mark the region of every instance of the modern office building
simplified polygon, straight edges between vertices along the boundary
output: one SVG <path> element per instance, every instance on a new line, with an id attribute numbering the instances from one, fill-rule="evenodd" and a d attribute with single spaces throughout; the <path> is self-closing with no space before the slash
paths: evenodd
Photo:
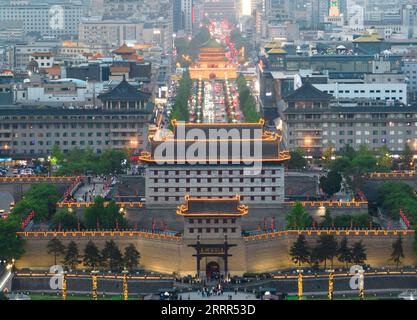
<path id="1" fill-rule="evenodd" d="M 194 5 L 193 0 L 181 0 L 181 6 L 183 21 L 183 26 L 184 30 L 188 33 L 192 33 L 193 29 L 194 17 Z"/>
<path id="2" fill-rule="evenodd" d="M 68 3 L 33 3 L 23 2 L 20 4 L 0 4 L 0 21 L 20 21 L 23 25 L 23 29 L 25 33 L 38 33 L 43 36 L 47 36 L 66 37 L 78 35 L 78 26 L 85 11 L 85 6 L 80 4 Z"/>

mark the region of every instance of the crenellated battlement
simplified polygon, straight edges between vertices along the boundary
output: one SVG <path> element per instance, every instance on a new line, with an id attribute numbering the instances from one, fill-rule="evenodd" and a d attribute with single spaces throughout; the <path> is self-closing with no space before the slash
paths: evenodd
<path id="1" fill-rule="evenodd" d="M 287 237 L 291 235 L 297 235 L 303 234 L 307 236 L 319 236 L 323 234 L 338 236 L 375 236 L 384 237 L 388 236 L 391 237 L 400 235 L 406 237 L 410 237 L 414 236 L 415 232 L 414 230 L 378 230 L 374 229 L 358 230 L 353 229 L 349 230 L 290 230 L 271 232 L 260 233 L 255 235 L 245 236 L 244 239 L 246 241 L 250 241 L 266 239 L 283 237 Z"/>

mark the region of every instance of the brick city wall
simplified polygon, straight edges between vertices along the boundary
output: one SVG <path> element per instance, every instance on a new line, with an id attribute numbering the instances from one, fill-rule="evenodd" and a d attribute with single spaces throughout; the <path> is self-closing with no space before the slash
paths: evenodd
<path id="1" fill-rule="evenodd" d="M 122 250 L 130 243 L 134 243 L 141 254 L 141 264 L 143 268 L 163 273 L 169 273 L 176 272 L 182 275 L 196 275 L 196 259 L 192 256 L 196 251 L 188 246 L 192 241 L 170 236 L 167 237 L 140 232 L 84 232 L 65 233 L 61 232 L 55 233 L 29 233 L 24 234 L 26 241 L 26 253 L 17 263 L 17 268 L 33 268 L 46 269 L 54 264 L 53 256 L 47 254 L 46 245 L 55 235 L 66 245 L 71 241 L 75 241 L 79 247 L 79 251 L 82 253 L 87 242 L 91 239 L 101 250 L 106 240 L 113 239 Z M 289 251 L 292 244 L 298 237 L 298 231 L 284 231 L 256 236 L 247 237 L 240 239 L 230 239 L 229 243 L 238 245 L 230 249 L 229 268 L 231 274 L 242 274 L 246 272 L 265 272 L 294 266 L 289 255 Z M 362 240 L 368 257 L 366 263 L 376 266 L 392 266 L 395 264 L 389 259 L 392 251 L 392 244 L 401 233 L 403 240 L 404 254 L 403 265 L 417 265 L 417 256 L 413 253 L 412 246 L 415 232 L 402 230 L 356 231 L 340 231 L 300 231 L 306 234 L 308 242 L 314 245 L 320 233 L 331 232 L 339 241 L 346 235 L 350 245 L 357 241 Z M 204 273 L 206 264 L 211 261 L 215 261 L 219 263 L 221 269 L 223 269 L 223 261 L 219 258 L 204 258 L 201 262 L 201 269 Z"/>
<path id="2" fill-rule="evenodd" d="M 403 248 L 405 256 L 402 263 L 404 265 L 417 265 L 417 256 L 413 251 L 414 231 L 408 230 L 356 230 L 324 231 L 315 230 L 313 231 L 300 231 L 306 235 L 307 242 L 312 246 L 315 245 L 319 235 L 322 233 L 332 233 L 339 242 L 342 238 L 346 236 L 348 240 L 348 245 L 353 245 L 353 242 L 362 241 L 366 249 L 367 259 L 366 263 L 375 266 L 394 266 L 395 264 L 391 259 L 392 245 L 398 238 L 401 233 L 403 240 Z M 299 231 L 283 231 L 259 236 L 246 237 L 246 255 L 252 259 L 248 260 L 247 268 L 248 272 L 257 272 L 272 271 L 280 268 L 295 267 L 289 254 L 291 246 L 298 236 Z M 340 265 L 336 258 L 335 265 Z"/>

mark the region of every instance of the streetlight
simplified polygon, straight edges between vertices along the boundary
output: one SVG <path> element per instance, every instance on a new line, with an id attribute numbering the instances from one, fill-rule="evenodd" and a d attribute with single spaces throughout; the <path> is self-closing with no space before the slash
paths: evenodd
<path id="1" fill-rule="evenodd" d="M 66 300 L 67 296 L 67 279 L 66 277 L 67 273 L 65 270 L 63 273 L 63 278 L 62 295 L 62 299 L 65 300 Z"/>
<path id="2" fill-rule="evenodd" d="M 128 288 L 127 277 L 128 271 L 125 266 L 123 272 L 122 270 L 123 276 L 123 294 L 124 300 L 128 300 Z"/>
<path id="3" fill-rule="evenodd" d="M 328 294 L 328 298 L 329 300 L 333 300 L 333 296 L 334 280 L 334 271 L 333 269 L 329 269 L 328 271 L 329 273 L 329 277 Z"/>
<path id="4" fill-rule="evenodd" d="M 91 272 L 92 278 L 92 298 L 93 300 L 97 300 L 97 275 L 99 271 L 98 270 L 94 270 Z"/>
<path id="5" fill-rule="evenodd" d="M 299 269 L 297 270 L 298 274 L 298 284 L 297 282 L 298 288 L 298 300 L 302 300 L 303 298 L 303 281 L 302 272 L 304 271 Z"/>
<path id="6" fill-rule="evenodd" d="M 359 270 L 359 296 L 360 300 L 364 300 L 364 270 Z"/>

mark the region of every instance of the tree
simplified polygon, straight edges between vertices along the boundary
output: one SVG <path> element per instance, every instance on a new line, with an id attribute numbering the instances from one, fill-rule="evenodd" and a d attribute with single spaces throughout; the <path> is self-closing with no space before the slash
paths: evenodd
<path id="1" fill-rule="evenodd" d="M 358 265 L 362 264 L 366 261 L 367 257 L 365 250 L 365 248 L 361 240 L 357 242 L 355 242 L 352 248 L 352 262 Z"/>
<path id="2" fill-rule="evenodd" d="M 330 163 L 329 167 L 330 171 L 336 172 L 342 174 L 348 173 L 351 166 L 351 159 L 345 156 L 343 156 L 336 159 L 332 162 Z"/>
<path id="3" fill-rule="evenodd" d="M 99 227 L 105 229 L 114 229 L 117 224 L 119 228 L 126 228 L 129 224 L 120 211 L 120 207 L 113 201 L 110 201 L 105 207 L 105 200 L 101 197 L 96 197 L 94 200 L 94 205 L 84 209 L 83 223 L 86 228 L 93 229 L 97 228 L 97 222 Z"/>
<path id="4" fill-rule="evenodd" d="M 287 163 L 288 169 L 292 169 L 301 170 L 305 168 L 307 164 L 307 160 L 304 157 L 304 152 L 301 148 L 297 148 L 297 149 L 290 151 L 290 153 L 291 159 L 287 161 Z"/>
<path id="5" fill-rule="evenodd" d="M 94 269 L 101 265 L 102 259 L 100 252 L 96 245 L 90 240 L 87 244 L 84 250 L 83 260 L 83 264 L 88 267 Z"/>
<path id="6" fill-rule="evenodd" d="M 131 269 L 132 269 L 138 266 L 140 257 L 140 253 L 139 253 L 134 245 L 135 244 L 129 244 L 125 249 L 123 258 L 124 262 L 126 268 Z"/>
<path id="7" fill-rule="evenodd" d="M 377 197 L 376 199 L 377 205 L 383 208 L 384 212 L 394 219 L 399 219 L 399 210 L 402 209 L 407 215 L 411 223 L 417 222 L 417 198 L 412 187 L 405 183 L 401 182 L 392 182 L 388 183 L 385 183 L 377 188 Z"/>
<path id="8" fill-rule="evenodd" d="M 334 151 L 335 150 L 334 145 L 330 143 L 324 151 L 323 154 L 324 167 L 329 168 L 332 161 L 332 158 L 335 156 Z"/>
<path id="9" fill-rule="evenodd" d="M 312 218 L 304 208 L 300 202 L 297 202 L 295 205 L 286 216 L 287 225 L 287 229 L 305 229 L 311 226 L 312 224 Z"/>
<path id="10" fill-rule="evenodd" d="M 106 149 L 101 155 L 99 159 L 98 168 L 97 170 L 99 174 L 118 174 L 122 173 L 126 165 L 128 165 L 128 158 L 127 154 L 123 151 L 110 149 Z"/>
<path id="11" fill-rule="evenodd" d="M 401 158 L 404 168 L 406 168 L 410 170 L 412 167 L 413 161 L 413 157 L 414 155 L 409 143 L 405 143 L 403 152 L 402 153 Z"/>
<path id="12" fill-rule="evenodd" d="M 55 213 L 56 209 L 56 202 L 61 198 L 55 186 L 51 184 L 42 183 L 32 185 L 30 189 L 26 192 L 23 199 L 17 203 L 15 207 L 11 213 L 14 214 L 19 215 L 21 219 L 24 219 L 33 209 L 36 214 L 34 219 L 37 221 L 44 219 L 49 219 L 51 215 Z"/>
<path id="13" fill-rule="evenodd" d="M 18 220 L 14 217 L 10 216 L 6 219 L 0 219 L 0 260 L 10 262 L 14 259 L 16 260 L 20 258 L 24 252 L 24 241 L 21 237 L 16 235 L 16 231 L 20 231 Z"/>
<path id="14" fill-rule="evenodd" d="M 68 208 L 64 209 L 62 209 L 56 212 L 52 217 L 51 222 L 51 226 L 57 229 L 59 228 L 66 229 L 76 229 L 78 225 L 78 220 L 76 215 L 74 212 L 70 212 Z"/>
<path id="15" fill-rule="evenodd" d="M 336 240 L 333 235 L 322 234 L 317 241 L 317 252 L 319 260 L 324 262 L 324 266 L 326 269 L 327 264 L 327 260 L 330 260 L 331 264 L 331 268 L 333 268 L 333 262 L 334 258 L 337 254 L 338 244 Z"/>
<path id="16" fill-rule="evenodd" d="M 57 257 L 61 256 L 65 254 L 65 247 L 59 239 L 55 238 L 52 238 L 47 244 L 47 253 L 53 255 L 54 257 L 54 263 L 56 266 L 57 262 Z"/>
<path id="17" fill-rule="evenodd" d="M 322 223 L 321 221 L 320 227 L 325 228 L 331 228 L 333 224 L 333 219 L 331 215 L 331 212 L 329 208 L 327 208 L 325 209 L 325 213 Z"/>
<path id="18" fill-rule="evenodd" d="M 390 151 L 386 145 L 384 145 L 378 149 L 378 154 L 377 165 L 379 170 L 377 171 L 388 172 L 389 172 L 393 166 L 393 161 L 391 156 Z"/>
<path id="19" fill-rule="evenodd" d="M 336 193 L 340 191 L 341 187 L 342 178 L 340 174 L 334 171 L 330 171 L 329 173 L 328 171 L 327 177 L 323 176 L 320 179 L 320 188 L 330 197 L 334 195 Z"/>
<path id="20" fill-rule="evenodd" d="M 352 160 L 356 154 L 356 152 L 354 148 L 349 144 L 345 144 L 343 148 L 340 149 L 340 155 L 349 159 L 350 160 Z"/>
<path id="21" fill-rule="evenodd" d="M 352 249 L 348 246 L 348 242 L 347 237 L 344 237 L 341 241 L 340 245 L 337 251 L 337 256 L 339 261 L 345 264 L 346 268 L 348 264 L 352 262 Z"/>
<path id="22" fill-rule="evenodd" d="M 247 82 L 243 75 L 240 75 L 237 81 L 238 90 L 239 96 L 239 106 L 244 116 L 246 122 L 259 122 L 260 116 L 257 110 L 256 100 L 254 98 L 247 84 Z"/>
<path id="23" fill-rule="evenodd" d="M 51 150 L 50 157 L 50 161 L 52 165 L 56 165 L 56 164 L 64 159 L 64 154 L 60 148 L 59 145 L 55 144 L 54 144 Z"/>
<path id="24" fill-rule="evenodd" d="M 309 262 L 310 252 L 305 236 L 306 235 L 300 234 L 290 249 L 290 256 L 292 257 L 292 261 L 300 267 L 302 263 L 306 263 Z"/>
<path id="25" fill-rule="evenodd" d="M 80 262 L 81 262 L 79 253 L 77 245 L 74 241 L 71 241 L 68 245 L 64 259 L 64 264 L 65 266 L 70 268 L 71 269 L 75 269 Z"/>
<path id="26" fill-rule="evenodd" d="M 398 238 L 392 245 L 393 250 L 391 254 L 391 258 L 396 264 L 397 270 L 401 262 L 401 259 L 404 258 L 403 245 L 401 234 Z"/>
<path id="27" fill-rule="evenodd" d="M 111 271 L 115 271 L 120 270 L 122 265 L 123 265 L 123 257 L 121 251 L 113 240 L 109 240 L 111 241 L 106 241 L 104 249 L 102 251 L 102 257 L 104 265 L 110 269 Z"/>

